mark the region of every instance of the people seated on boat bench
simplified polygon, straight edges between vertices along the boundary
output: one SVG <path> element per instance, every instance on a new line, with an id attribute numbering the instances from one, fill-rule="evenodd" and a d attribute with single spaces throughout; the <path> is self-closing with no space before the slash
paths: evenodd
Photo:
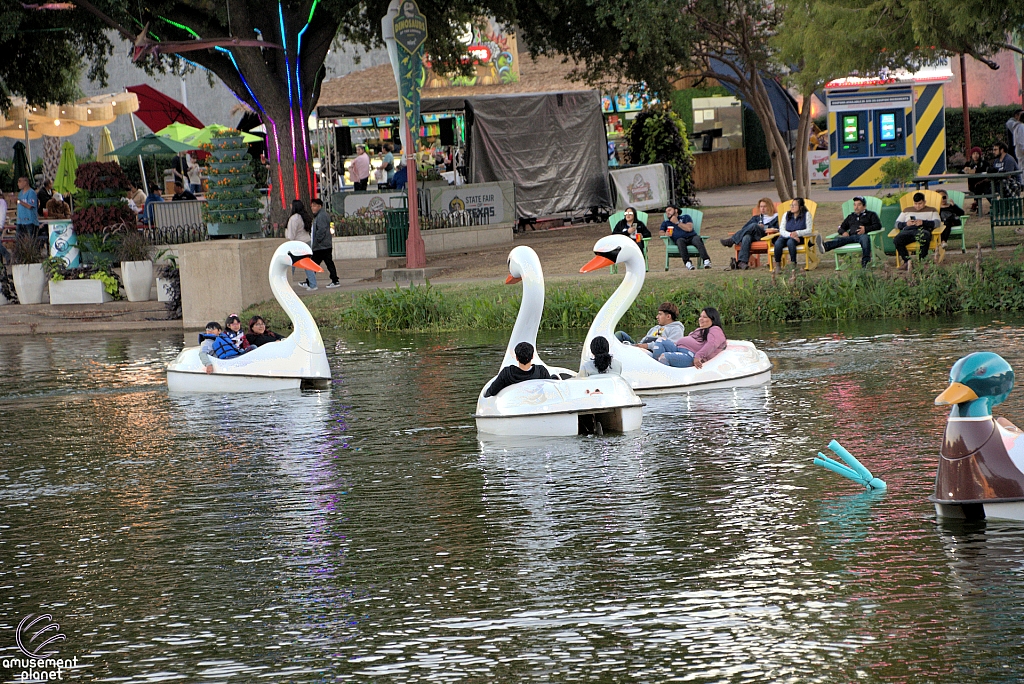
<path id="1" fill-rule="evenodd" d="M 628 207 L 624 212 L 624 218 L 617 223 L 613 230 L 613 234 L 621 234 L 637 242 L 642 250 L 642 238 L 651 238 L 651 233 L 645 224 L 637 218 L 637 211 L 632 207 Z"/>
<path id="2" fill-rule="evenodd" d="M 670 302 L 663 302 L 658 308 L 656 316 L 656 323 L 635 346 L 647 350 L 650 344 L 666 339 L 674 341 L 681 339 L 686 335 L 683 325 L 677 320 L 679 315 L 678 307 Z M 632 344 L 634 343 L 631 337 L 622 330 L 615 333 L 617 339 L 622 342 Z"/>
<path id="3" fill-rule="evenodd" d="M 702 238 L 694 229 L 694 224 L 691 215 L 680 213 L 680 208 L 670 204 L 665 210 L 665 218 L 660 227 L 660 235 L 669 237 L 676 245 L 687 269 L 693 270 L 687 247 L 692 245 L 698 252 L 703 269 L 711 269 L 711 262 Z"/>
<path id="4" fill-rule="evenodd" d="M 919 245 L 919 259 L 925 259 L 930 245 L 932 231 L 940 225 L 941 221 L 937 210 L 931 207 L 926 207 L 925 194 L 918 192 L 913 195 L 913 205 L 901 213 L 896 220 L 895 226 L 901 232 L 893 237 L 893 243 L 900 258 L 909 271 L 910 266 L 907 245 L 916 241 Z"/>
<path id="5" fill-rule="evenodd" d="M 241 330 L 241 322 L 237 314 L 231 314 L 227 319 L 225 329 L 214 341 L 212 350 L 215 357 L 219 359 L 230 359 L 251 351 L 257 348 L 250 345 Z"/>
<path id="6" fill-rule="evenodd" d="M 778 230 L 778 215 L 772 200 L 766 197 L 759 200 L 758 207 L 758 214 L 750 218 L 741 229 L 730 237 L 719 240 L 724 247 L 732 247 L 737 244 L 741 247 L 738 256 L 731 260 L 730 269 L 746 270 L 748 266 L 751 244 L 764 238 L 769 230 Z"/>
<path id="7" fill-rule="evenodd" d="M 519 342 L 513 350 L 517 361 L 517 365 L 510 365 L 503 368 L 485 392 L 484 397 L 490 397 L 495 396 L 505 388 L 524 381 L 540 379 L 550 379 L 551 377 L 546 367 L 533 364 L 534 350 L 533 345 L 527 342 Z"/>
<path id="8" fill-rule="evenodd" d="M 611 356 L 608 340 L 603 336 L 597 336 L 591 340 L 590 348 L 593 358 L 583 363 L 577 377 L 588 377 L 594 375 L 610 373 L 622 375 L 622 363 Z"/>
<path id="9" fill-rule="evenodd" d="M 857 196 L 853 198 L 854 204 L 854 211 L 846 217 L 838 228 L 838 237 L 823 243 L 819 241 L 820 251 L 824 253 L 846 245 L 859 243 L 862 251 L 861 266 L 865 267 L 869 265 L 872 257 L 871 250 L 871 239 L 868 234 L 882 229 L 880 219 L 876 213 L 867 209 L 865 198 Z"/>
<path id="10" fill-rule="evenodd" d="M 699 369 L 708 361 L 726 349 L 727 340 L 723 330 L 719 312 L 714 307 L 706 307 L 701 312 L 698 319 L 698 328 L 677 343 L 674 350 L 668 350 L 656 355 L 657 360 L 662 363 L 674 367 L 695 367 Z"/>
<path id="11" fill-rule="evenodd" d="M 210 356 L 213 352 L 213 348 L 214 342 L 223 331 L 222 325 L 215 321 L 211 321 L 206 324 L 205 333 L 200 333 L 198 337 L 200 345 L 199 352 L 199 357 L 201 362 L 205 368 L 205 373 L 210 374 L 214 370 Z"/>
<path id="12" fill-rule="evenodd" d="M 245 338 L 249 345 L 257 347 L 284 339 L 282 336 L 268 329 L 266 323 L 265 319 L 258 315 L 252 317 L 249 322 L 248 327 L 249 332 L 245 333 Z"/>

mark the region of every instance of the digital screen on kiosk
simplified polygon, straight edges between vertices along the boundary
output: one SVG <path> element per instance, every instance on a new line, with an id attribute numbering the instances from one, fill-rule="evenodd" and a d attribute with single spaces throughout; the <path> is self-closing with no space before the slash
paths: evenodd
<path id="1" fill-rule="evenodd" d="M 853 143 L 858 142 L 858 116 L 843 116 L 843 142 L 848 143 Z"/>
<path id="2" fill-rule="evenodd" d="M 880 137 L 881 141 L 892 141 L 896 140 L 896 130 L 895 113 L 882 113 L 879 118 L 880 124 Z"/>

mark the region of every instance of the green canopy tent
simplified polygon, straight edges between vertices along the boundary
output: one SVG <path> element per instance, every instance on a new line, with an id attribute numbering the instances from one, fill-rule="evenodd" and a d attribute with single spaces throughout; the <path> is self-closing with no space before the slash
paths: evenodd
<path id="1" fill-rule="evenodd" d="M 160 154 L 177 154 L 191 150 L 196 149 L 195 145 L 180 142 L 153 134 L 147 135 L 112 151 L 111 154 L 120 157 L 147 156 L 154 156 Z"/>
<path id="2" fill-rule="evenodd" d="M 76 174 L 78 163 L 75 151 L 74 146 L 71 142 L 65 141 L 62 146 L 61 155 L 53 186 L 56 191 L 67 197 L 78 192 L 78 188 L 75 184 Z"/>

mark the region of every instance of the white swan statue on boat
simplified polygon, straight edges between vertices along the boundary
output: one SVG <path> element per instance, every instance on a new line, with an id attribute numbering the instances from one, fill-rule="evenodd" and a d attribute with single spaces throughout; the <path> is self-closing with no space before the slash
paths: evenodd
<path id="1" fill-rule="evenodd" d="M 214 371 L 208 374 L 199 356 L 199 347 L 185 348 L 167 367 L 168 390 L 174 392 L 257 392 L 304 388 L 327 389 L 331 381 L 331 373 L 323 341 L 316 323 L 306 307 L 292 289 L 288 281 L 288 275 L 292 266 L 317 272 L 323 270 L 308 258 L 312 253 L 310 245 L 299 241 L 288 241 L 277 248 L 269 265 L 269 281 L 274 296 L 292 322 L 293 332 L 283 340 L 262 345 L 253 351 L 230 359 L 211 358 Z"/>
<path id="2" fill-rule="evenodd" d="M 536 352 L 536 340 L 544 305 L 544 281 L 540 262 L 534 250 L 524 245 L 512 249 L 508 259 L 509 273 L 506 284 L 523 283 L 523 294 L 520 309 L 500 368 L 515 364 L 514 347 L 521 342 L 529 342 L 535 349 L 533 362 L 544 366 L 557 379 L 525 381 L 505 388 L 494 397 L 485 397 L 484 393 L 497 376 L 488 381 L 480 391 L 475 416 L 478 432 L 506 436 L 571 436 L 590 431 L 613 431 L 626 432 L 639 429 L 642 421 L 642 402 L 622 378 L 613 374 L 602 374 L 578 379 L 572 371 L 543 363 Z"/>
<path id="3" fill-rule="evenodd" d="M 747 341 L 729 340 L 726 349 L 705 363 L 701 367 L 677 368 L 664 365 L 640 348 L 622 343 L 615 336 L 616 326 L 641 291 L 645 278 L 645 263 L 642 253 L 634 241 L 620 235 L 611 235 L 598 240 L 594 247 L 595 258 L 581 268 L 581 272 L 590 272 L 615 264 L 625 267 L 625 275 L 622 282 L 598 313 L 588 333 L 584 347 L 583 361 L 588 358 L 586 351 L 593 337 L 602 336 L 608 338 L 611 355 L 623 364 L 622 376 L 638 394 L 663 394 L 760 385 L 771 380 L 771 363 L 766 354 Z"/>

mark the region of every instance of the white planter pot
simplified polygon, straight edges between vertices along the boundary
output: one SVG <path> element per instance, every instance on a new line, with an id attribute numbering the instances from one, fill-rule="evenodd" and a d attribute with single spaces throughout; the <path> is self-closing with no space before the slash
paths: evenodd
<path id="1" fill-rule="evenodd" d="M 42 302 L 44 290 L 47 282 L 47 278 L 43 270 L 42 264 L 24 264 L 13 266 L 13 279 L 20 304 L 38 304 Z"/>
<path id="2" fill-rule="evenodd" d="M 122 280 L 128 301 L 133 302 L 149 301 L 154 278 L 153 262 L 149 260 L 141 261 L 122 262 L 121 266 Z"/>
<path id="3" fill-rule="evenodd" d="M 49 285 L 50 303 L 54 305 L 63 304 L 97 304 L 112 301 L 112 297 L 106 292 L 102 281 L 90 279 L 74 279 L 55 282 L 51 281 Z"/>
<path id="4" fill-rule="evenodd" d="M 171 294 L 168 289 L 172 282 L 168 279 L 156 277 L 157 300 L 160 302 L 167 302 L 171 301 Z"/>

